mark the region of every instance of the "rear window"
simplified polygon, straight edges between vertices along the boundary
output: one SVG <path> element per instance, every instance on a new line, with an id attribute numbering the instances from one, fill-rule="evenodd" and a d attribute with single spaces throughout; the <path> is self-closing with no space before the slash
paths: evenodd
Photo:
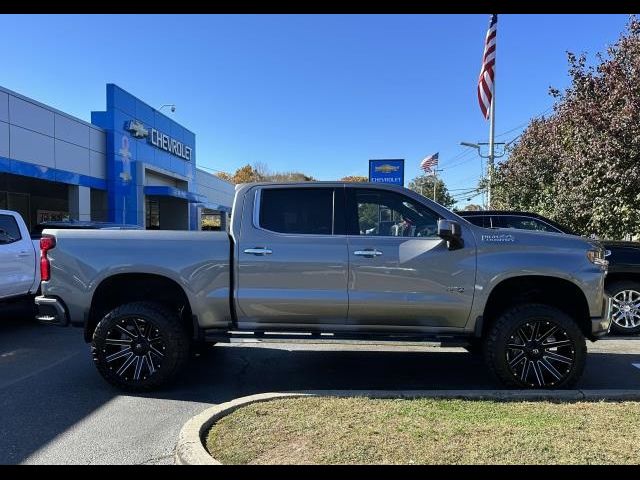
<path id="1" fill-rule="evenodd" d="M 293 234 L 312 234 L 331 235 L 333 231 L 333 188 L 266 188 L 261 191 L 259 222 L 260 227 L 275 232 Z"/>
<path id="2" fill-rule="evenodd" d="M 13 216 L 5 215 L 0 215 L 0 244 L 7 244 L 15 242 L 21 240 L 21 236 L 19 228 L 17 222 Z"/>
<path id="3" fill-rule="evenodd" d="M 500 223 L 500 227 L 505 228 L 510 228 L 552 232 L 558 233 L 560 230 L 542 221 L 532 217 L 520 216 L 499 216 Z"/>
<path id="4" fill-rule="evenodd" d="M 477 226 L 487 228 L 491 228 L 491 225 L 489 217 L 484 215 L 472 216 L 464 216 L 463 214 L 463 218 L 464 218 L 471 223 Z"/>

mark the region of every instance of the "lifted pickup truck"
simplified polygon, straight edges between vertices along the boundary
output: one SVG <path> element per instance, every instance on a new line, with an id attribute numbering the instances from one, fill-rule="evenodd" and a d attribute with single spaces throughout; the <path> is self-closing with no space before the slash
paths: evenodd
<path id="1" fill-rule="evenodd" d="M 489 369 L 506 385 L 521 388 L 568 388 L 578 380 L 586 363 L 586 338 L 593 340 L 608 332 L 610 301 L 603 290 L 607 262 L 600 244 L 580 237 L 517 230 L 501 232 L 474 226 L 443 207 L 410 190 L 389 185 L 312 182 L 297 184 L 247 184 L 236 187 L 230 232 L 45 230 L 41 241 L 43 264 L 42 295 L 36 298 L 40 321 L 54 324 L 83 326 L 98 370 L 107 381 L 126 390 L 150 390 L 175 377 L 189 357 L 190 344 L 203 341 L 220 342 L 236 338 L 329 340 L 430 341 L 482 350 Z"/>

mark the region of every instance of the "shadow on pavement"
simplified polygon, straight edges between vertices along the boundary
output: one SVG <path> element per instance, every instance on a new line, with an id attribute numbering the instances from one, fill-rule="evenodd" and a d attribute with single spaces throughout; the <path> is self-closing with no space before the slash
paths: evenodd
<path id="1" fill-rule="evenodd" d="M 88 346 L 83 342 L 81 330 L 43 327 L 30 321 L 11 320 L 0 324 L 0 463 L 18 463 L 118 396 L 138 398 L 138 404 L 155 398 L 207 404 L 224 402 L 238 397 L 262 392 L 331 389 L 350 390 L 386 389 L 395 390 L 431 389 L 486 389 L 501 388 L 492 379 L 485 368 L 481 358 L 462 351 L 402 350 L 351 349 L 336 350 L 310 346 L 305 349 L 289 349 L 284 345 L 238 346 L 221 345 L 207 348 L 200 357 L 192 359 L 186 371 L 174 384 L 159 391 L 141 395 L 127 395 L 105 383 L 92 365 Z M 625 388 L 640 389 L 640 371 L 631 364 L 640 362 L 640 354 L 589 353 L 585 374 L 578 388 Z M 123 422 L 127 414 L 114 408 L 112 422 Z M 100 441 L 98 431 L 90 431 L 85 435 L 94 436 L 96 443 Z M 194 405 L 196 412 L 205 408 Z M 166 409 L 176 408 L 167 404 Z"/>

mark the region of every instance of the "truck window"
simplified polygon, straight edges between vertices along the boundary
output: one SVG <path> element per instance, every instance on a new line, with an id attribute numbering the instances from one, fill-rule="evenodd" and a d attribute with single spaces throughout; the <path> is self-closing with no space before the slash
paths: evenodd
<path id="1" fill-rule="evenodd" d="M 381 236 L 422 237 L 437 237 L 437 228 L 438 216 L 426 207 L 406 196 L 392 191 L 372 190 L 355 188 L 349 193 L 351 218 L 350 225 L 350 234 L 355 235 Z"/>
<path id="2" fill-rule="evenodd" d="M 333 231 L 333 216 L 334 192 L 333 188 L 264 188 L 261 192 L 259 218 L 260 227 L 274 232 L 292 234 L 304 234 L 331 235 Z"/>
<path id="3" fill-rule="evenodd" d="M 14 217 L 9 215 L 0 215 L 0 244 L 9 244 L 21 240 L 21 236 L 19 228 L 17 223 Z"/>

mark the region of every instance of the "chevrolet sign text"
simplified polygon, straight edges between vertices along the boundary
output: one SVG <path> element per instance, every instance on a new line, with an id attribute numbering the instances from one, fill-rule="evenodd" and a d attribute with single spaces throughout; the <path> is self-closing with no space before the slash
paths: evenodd
<path id="1" fill-rule="evenodd" d="M 191 153 L 192 149 L 181 142 L 174 139 L 167 135 L 160 132 L 155 129 L 151 129 L 149 140 L 151 144 L 172 154 L 188 161 L 191 161 Z"/>

